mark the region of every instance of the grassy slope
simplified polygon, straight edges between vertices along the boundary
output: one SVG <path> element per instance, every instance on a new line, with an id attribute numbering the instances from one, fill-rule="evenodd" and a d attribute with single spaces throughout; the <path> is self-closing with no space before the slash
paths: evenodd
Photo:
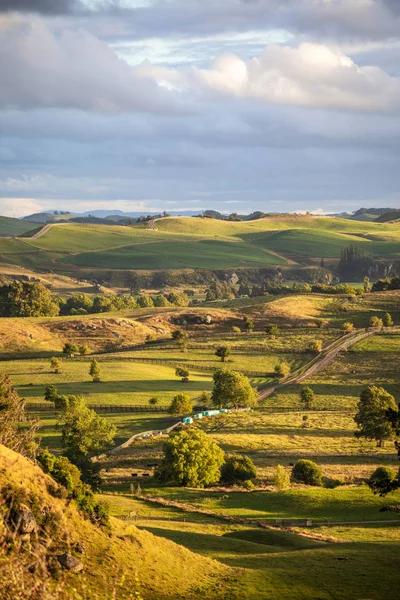
<path id="1" fill-rule="evenodd" d="M 60 536 L 54 535 L 51 552 L 65 551 L 61 543 L 61 532 L 73 542 L 81 541 L 87 550 L 81 559 L 85 566 L 84 575 L 66 575 L 65 586 L 67 593 L 64 597 L 69 597 L 68 590 L 72 593 L 73 588 L 81 591 L 85 583 L 90 591 L 90 597 L 98 599 L 108 597 L 123 598 L 122 592 L 135 589 L 135 577 L 137 572 L 142 585 L 142 593 L 145 599 L 184 598 L 198 597 L 195 587 L 203 588 L 205 596 L 211 598 L 215 597 L 211 592 L 209 596 L 207 589 L 214 584 L 218 578 L 231 575 L 230 571 L 219 564 L 194 554 L 184 548 L 141 531 L 132 525 L 125 525 L 121 521 L 113 520 L 111 534 L 103 532 L 81 517 L 73 504 L 66 505 L 64 501 L 50 495 L 48 491 L 51 480 L 37 467 L 19 455 L 0 445 L 0 460 L 2 468 L 0 478 L 2 484 L 12 485 L 39 496 L 42 505 L 50 506 L 58 512 L 60 520 Z M 114 597 L 112 591 L 113 583 L 123 577 L 126 581 Z M 186 575 L 177 588 L 177 581 L 183 571 Z M 0 568 L 4 570 L 5 566 L 0 560 Z"/>
<path id="2" fill-rule="evenodd" d="M 400 528 L 383 524 L 373 527 L 352 527 L 326 528 L 306 532 L 317 539 L 297 536 L 290 532 L 270 529 L 264 530 L 244 525 L 227 524 L 205 516 L 189 512 L 183 513 L 171 508 L 162 508 L 128 497 L 105 496 L 111 503 L 111 509 L 114 514 L 135 515 L 134 522 L 140 527 L 235 568 L 237 574 L 243 572 L 243 580 L 237 583 L 238 597 L 244 600 L 267 598 L 279 600 L 332 600 L 357 600 L 361 598 L 397 599 L 397 565 L 393 560 L 400 538 Z M 305 489 L 282 493 L 245 494 L 241 493 L 213 494 L 202 492 L 164 490 L 166 495 L 224 513 L 263 518 L 268 510 L 279 518 L 285 518 L 326 514 L 331 510 L 342 516 L 348 508 L 358 518 L 367 513 L 375 516 L 381 501 L 364 488 L 350 488 L 339 491 Z M 321 532 L 332 542 L 328 543 L 317 538 Z"/>
<path id="3" fill-rule="evenodd" d="M 383 257 L 399 257 L 400 232 L 395 225 L 374 223 L 354 222 L 344 219 L 286 216 L 236 223 L 184 218 L 171 218 L 158 220 L 156 231 L 139 226 L 125 227 L 72 224 L 52 227 L 41 237 L 26 241 L 27 246 L 36 248 L 32 256 L 25 254 L 26 246 L 13 246 L 8 248 L 9 259 L 16 264 L 20 261 L 26 266 L 45 265 L 54 260 L 67 264 L 83 267 L 133 269 L 180 268 L 236 268 L 248 266 L 281 266 L 287 264 L 281 254 L 299 258 L 321 257 L 339 258 L 342 247 L 354 243 L 372 255 Z M 0 243 L 0 260 L 3 253 Z"/>
<path id="4" fill-rule="evenodd" d="M 12 237 L 21 235 L 35 228 L 35 223 L 25 221 L 18 219 L 7 217 L 0 216 L 0 236 Z"/>

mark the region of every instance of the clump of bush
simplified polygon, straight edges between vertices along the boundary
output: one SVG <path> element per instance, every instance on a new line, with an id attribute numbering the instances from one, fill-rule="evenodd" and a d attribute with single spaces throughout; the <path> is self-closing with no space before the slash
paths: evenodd
<path id="1" fill-rule="evenodd" d="M 367 482 L 374 494 L 378 494 L 382 496 L 386 495 L 389 491 L 393 491 L 398 487 L 395 483 L 396 477 L 394 470 L 390 468 L 385 466 L 381 466 L 376 469 L 372 474 Z"/>
<path id="2" fill-rule="evenodd" d="M 73 499 L 82 513 L 86 516 L 95 524 L 107 527 L 109 526 L 109 519 L 108 508 L 106 504 L 97 502 L 94 494 L 90 486 L 84 483 L 81 478 L 81 473 L 77 466 L 71 463 L 68 458 L 62 456 L 58 457 L 44 449 L 37 457 L 37 459 L 44 472 L 49 474 L 62 488 L 49 490 L 53 495 Z"/>
<path id="3" fill-rule="evenodd" d="M 278 465 L 276 471 L 274 478 L 274 484 L 277 488 L 279 491 L 283 491 L 289 488 L 290 488 L 291 483 L 290 482 L 290 477 L 289 475 L 282 465 Z"/>
<path id="4" fill-rule="evenodd" d="M 301 459 L 297 461 L 292 470 L 291 477 L 291 481 L 302 483 L 306 485 L 315 486 L 321 487 L 323 485 L 322 478 L 322 474 L 321 470 L 316 463 L 305 459 Z"/>
<path id="5" fill-rule="evenodd" d="M 225 456 L 225 460 L 221 468 L 221 475 L 220 482 L 229 485 L 242 484 L 247 482 L 256 477 L 257 473 L 256 468 L 252 460 L 247 456 L 243 456 L 236 454 Z M 246 484 L 247 489 L 252 489 L 251 485 Z"/>

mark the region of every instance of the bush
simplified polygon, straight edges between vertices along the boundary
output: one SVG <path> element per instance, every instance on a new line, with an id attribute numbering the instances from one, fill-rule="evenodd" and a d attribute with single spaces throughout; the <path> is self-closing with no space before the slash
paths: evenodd
<path id="1" fill-rule="evenodd" d="M 370 327 L 374 327 L 378 328 L 383 327 L 383 320 L 380 318 L 376 316 L 372 316 L 369 323 Z"/>
<path id="2" fill-rule="evenodd" d="M 317 339 L 311 341 L 308 348 L 310 352 L 317 353 L 317 354 L 321 352 L 322 351 L 322 347 L 323 345 L 321 340 Z"/>
<path id="3" fill-rule="evenodd" d="M 179 415 L 183 416 L 183 415 L 192 413 L 192 403 L 190 397 L 185 394 L 177 394 L 174 398 L 169 408 L 169 412 L 175 415 Z"/>
<path id="4" fill-rule="evenodd" d="M 301 459 L 297 461 L 292 470 L 291 477 L 292 481 L 296 481 L 307 485 L 314 486 L 322 486 L 322 473 L 320 468 L 313 462 L 309 460 Z"/>
<path id="5" fill-rule="evenodd" d="M 289 364 L 285 361 L 282 361 L 276 365 L 275 366 L 274 371 L 276 376 L 280 377 L 284 377 L 288 375 L 291 371 Z"/>
<path id="6" fill-rule="evenodd" d="M 383 496 L 389 492 L 394 490 L 398 487 L 393 485 L 395 481 L 396 475 L 393 469 L 385 466 L 377 468 L 373 473 L 367 482 L 369 486 L 374 493 Z"/>
<path id="7" fill-rule="evenodd" d="M 276 471 L 274 478 L 274 484 L 277 488 L 278 490 L 282 491 L 286 489 L 290 488 L 290 477 L 289 475 L 282 465 L 278 465 Z"/>
<path id="8" fill-rule="evenodd" d="M 354 330 L 354 325 L 352 322 L 346 321 L 348 322 L 344 322 L 342 328 L 344 332 L 345 333 L 349 333 Z"/>
<path id="9" fill-rule="evenodd" d="M 315 396 L 313 391 L 312 388 L 308 386 L 304 386 L 301 391 L 301 400 L 304 404 L 306 408 L 307 408 L 311 407 L 315 399 Z"/>
<path id="10" fill-rule="evenodd" d="M 256 468 L 253 462 L 248 456 L 243 456 L 235 454 L 226 457 L 224 463 L 221 468 L 221 482 L 230 485 L 250 480 L 255 477 L 257 474 Z"/>

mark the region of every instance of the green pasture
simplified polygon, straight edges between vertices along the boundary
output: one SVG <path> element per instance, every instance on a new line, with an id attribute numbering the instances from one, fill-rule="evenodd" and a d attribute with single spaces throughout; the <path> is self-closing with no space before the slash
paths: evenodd
<path id="1" fill-rule="evenodd" d="M 233 348 L 230 356 L 223 364 L 219 358 L 215 356 L 215 349 L 211 348 L 197 349 L 189 349 L 185 353 L 178 349 L 167 349 L 141 350 L 125 353 L 129 356 L 139 359 L 167 360 L 182 365 L 188 365 L 189 371 L 193 368 L 201 371 L 202 368 L 223 368 L 240 371 L 258 371 L 266 373 L 272 373 L 276 365 L 283 360 L 287 361 L 293 371 L 302 366 L 313 358 L 314 354 L 306 353 L 293 354 L 289 353 L 269 352 L 259 351 L 250 349 L 246 350 L 242 348 Z"/>
<path id="2" fill-rule="evenodd" d="M 63 363 L 63 372 L 59 374 L 51 373 L 49 361 L 43 360 L 6 361 L 0 362 L 0 373 L 7 374 L 13 379 L 16 389 L 20 395 L 26 398 L 28 402 L 43 402 L 43 396 L 46 385 L 55 385 L 60 393 L 66 395 L 71 394 L 84 396 L 87 402 L 91 404 L 130 404 L 147 405 L 150 398 L 157 396 L 160 405 L 168 405 L 175 394 L 182 392 L 194 398 L 204 391 L 211 389 L 212 381 L 211 373 L 207 374 L 192 372 L 189 383 L 182 383 L 180 379 L 175 376 L 175 368 L 166 366 L 116 360 L 100 363 L 101 373 L 101 382 L 93 383 L 89 374 L 90 359 L 82 361 L 67 359 Z"/>
<path id="3" fill-rule="evenodd" d="M 394 395 L 398 402 L 400 398 L 400 383 L 399 379 L 400 365 L 399 339 L 389 336 L 377 336 L 359 343 L 337 358 L 326 368 L 304 381 L 299 385 L 291 385 L 279 390 L 272 396 L 263 401 L 263 405 L 271 407 L 275 406 L 298 407 L 301 387 L 305 385 L 311 386 L 316 396 L 314 408 L 322 408 L 355 410 L 361 391 L 371 384 L 381 386 Z M 375 348 L 375 351 L 364 351 L 369 347 Z"/>
<path id="4" fill-rule="evenodd" d="M 139 226 L 124 227 L 100 225 L 76 224 L 57 225 L 50 227 L 40 238 L 25 240 L 8 240 L 15 243 L 7 246 L 0 244 L 0 257 L 9 256 L 9 263 L 32 267 L 48 268 L 53 259 L 57 262 L 60 270 L 61 264 L 106 269 L 179 269 L 186 268 L 203 269 L 278 266 L 288 265 L 285 255 L 303 258 L 338 258 L 342 248 L 353 242 L 371 256 L 394 258 L 400 255 L 400 233 L 394 225 L 351 221 L 342 219 L 292 216 L 288 215 L 251 222 L 227 222 L 189 218 L 176 218 L 162 219 L 156 222 L 157 230 Z M 32 256 L 25 255 L 30 251 Z"/>
<path id="5" fill-rule="evenodd" d="M 0 236 L 18 236 L 23 234 L 35 228 L 35 224 L 30 222 L 14 218 L 0 216 Z"/>
<path id="6" fill-rule="evenodd" d="M 62 262 L 76 265 L 82 267 L 92 266 L 98 268 L 141 269 L 182 269 L 186 268 L 203 269 L 215 268 L 219 269 L 255 266 L 281 266 L 287 264 L 285 259 L 269 253 L 267 249 L 257 248 L 250 244 L 239 241 L 231 241 L 202 239 L 188 241 L 182 240 L 178 237 L 165 241 L 149 241 L 102 252 L 80 254 L 63 258 Z"/>

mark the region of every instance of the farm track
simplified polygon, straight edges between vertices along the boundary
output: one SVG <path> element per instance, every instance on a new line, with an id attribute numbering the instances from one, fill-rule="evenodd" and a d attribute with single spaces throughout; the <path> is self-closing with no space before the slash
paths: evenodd
<path id="1" fill-rule="evenodd" d="M 296 372 L 291 375 L 281 383 L 267 387 L 260 391 L 258 395 L 258 401 L 263 400 L 267 398 L 277 391 L 289 385 L 297 384 L 318 372 L 333 362 L 337 355 L 342 351 L 362 340 L 382 332 L 389 333 L 395 330 L 399 330 L 400 326 L 393 326 L 375 330 L 361 331 L 353 332 L 335 341 L 326 348 L 304 368 L 299 369 L 297 373 Z"/>

